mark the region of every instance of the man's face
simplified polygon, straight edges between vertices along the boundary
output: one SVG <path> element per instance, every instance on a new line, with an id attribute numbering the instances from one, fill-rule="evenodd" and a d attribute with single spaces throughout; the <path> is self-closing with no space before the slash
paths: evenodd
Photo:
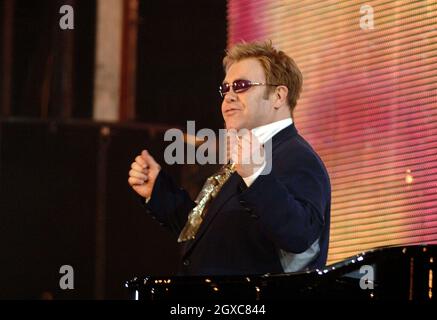
<path id="1" fill-rule="evenodd" d="M 226 124 L 226 129 L 251 129 L 272 122 L 273 116 L 273 108 L 270 100 L 265 97 L 266 86 L 252 86 L 247 91 L 236 93 L 231 89 L 224 97 L 221 108 L 223 117 Z M 260 62 L 254 58 L 248 58 L 232 64 L 227 71 L 224 82 L 231 84 L 236 80 L 249 80 L 253 82 L 266 83 L 264 71 Z"/>

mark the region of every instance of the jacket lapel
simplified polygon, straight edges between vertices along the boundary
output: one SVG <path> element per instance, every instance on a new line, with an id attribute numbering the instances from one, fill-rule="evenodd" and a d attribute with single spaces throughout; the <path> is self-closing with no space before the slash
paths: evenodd
<path id="1" fill-rule="evenodd" d="M 231 197 L 236 195 L 238 188 L 239 183 L 244 183 L 241 177 L 235 172 L 223 186 L 216 198 L 211 202 L 203 221 L 196 235 L 195 239 L 187 242 L 184 248 L 184 255 L 186 255 L 200 239 L 208 227 L 222 207 Z M 272 158 L 274 152 L 278 145 L 285 141 L 289 140 L 297 135 L 297 131 L 293 123 L 279 132 L 272 138 Z"/>
<path id="2" fill-rule="evenodd" d="M 230 198 L 236 194 L 235 191 L 242 179 L 237 173 L 233 173 L 229 179 L 225 183 L 215 199 L 211 202 L 207 210 L 206 214 L 200 227 L 194 239 L 186 243 L 184 255 L 188 252 L 192 247 L 203 235 L 205 231 L 213 220 L 222 207 Z"/>

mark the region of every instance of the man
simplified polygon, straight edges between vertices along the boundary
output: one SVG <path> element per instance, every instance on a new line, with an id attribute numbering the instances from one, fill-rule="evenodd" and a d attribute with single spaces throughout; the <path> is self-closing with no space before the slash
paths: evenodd
<path id="1" fill-rule="evenodd" d="M 181 275 L 232 275 L 292 272 L 318 268 L 322 268 L 326 262 L 329 238 L 330 210 L 331 195 L 329 178 L 323 163 L 312 148 L 298 133 L 293 122 L 292 115 L 301 91 L 302 75 L 293 60 L 282 52 L 277 50 L 269 43 L 240 43 L 229 50 L 223 61 L 226 75 L 220 90 L 223 100 L 221 109 L 227 129 L 250 129 L 252 135 L 240 137 L 230 152 L 234 164 L 220 173 L 218 181 L 224 181 L 218 188 L 215 196 L 205 197 L 205 186 L 195 203 L 185 191 L 177 187 L 150 154 L 145 149 L 132 163 L 128 181 L 134 190 L 145 199 L 147 210 L 178 235 L 183 247 L 180 271 Z M 257 148 L 261 150 L 267 142 L 271 142 L 271 172 L 265 171 L 266 163 L 250 163 L 237 160 L 251 158 L 246 154 Z M 242 141 L 250 141 L 253 147 L 249 151 L 242 149 Z"/>

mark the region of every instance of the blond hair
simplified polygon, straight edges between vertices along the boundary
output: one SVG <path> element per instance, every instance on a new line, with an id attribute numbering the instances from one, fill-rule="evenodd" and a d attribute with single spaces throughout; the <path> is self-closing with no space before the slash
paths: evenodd
<path id="1" fill-rule="evenodd" d="M 226 55 L 223 60 L 223 66 L 226 71 L 235 62 L 250 58 L 256 58 L 261 64 L 264 70 L 267 83 L 286 86 L 288 89 L 287 101 L 289 105 L 291 114 L 292 114 L 300 95 L 302 89 L 303 79 L 302 75 L 297 65 L 294 60 L 283 52 L 274 48 L 271 41 L 267 41 L 263 42 L 241 42 L 226 51 Z M 272 87 L 267 87 L 267 93 L 269 93 L 273 90 Z"/>

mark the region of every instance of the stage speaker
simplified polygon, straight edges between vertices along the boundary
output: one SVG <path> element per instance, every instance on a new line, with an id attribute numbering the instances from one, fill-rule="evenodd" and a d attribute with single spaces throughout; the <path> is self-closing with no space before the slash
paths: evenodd
<path id="1" fill-rule="evenodd" d="M 134 276 L 149 275 L 175 274 L 178 256 L 178 249 L 173 235 L 164 229 L 143 210 L 140 201 L 127 184 L 129 167 L 134 158 L 145 147 L 159 159 L 163 152 L 163 129 L 144 126 L 113 126 L 90 122 L 2 121 L 0 125 L 0 244 L 1 249 L 0 262 L 2 267 L 0 299 L 122 299 L 127 297 L 123 282 Z M 72 267 L 73 275 L 73 288 L 63 288 L 69 275 L 62 266 Z M 162 166 L 175 177 L 176 182 L 180 182 L 180 168 Z"/>

